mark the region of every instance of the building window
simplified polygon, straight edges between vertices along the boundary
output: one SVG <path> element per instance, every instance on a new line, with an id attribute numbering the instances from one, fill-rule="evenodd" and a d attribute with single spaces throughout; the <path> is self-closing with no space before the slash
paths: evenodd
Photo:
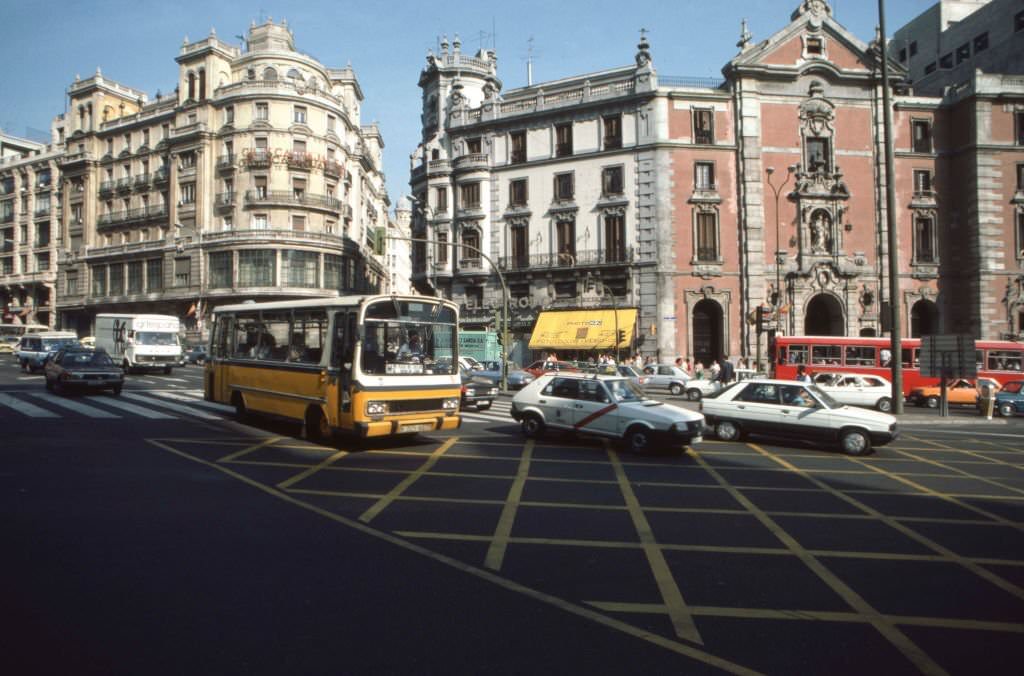
<path id="1" fill-rule="evenodd" d="M 1015 112 L 1016 140 L 1016 145 L 1020 146 L 1024 146 L 1024 112 Z"/>
<path id="2" fill-rule="evenodd" d="M 912 41 L 909 46 L 910 54 L 911 57 L 916 56 L 918 52 L 918 44 L 916 41 Z"/>
<path id="3" fill-rule="evenodd" d="M 124 267 L 120 264 L 111 264 L 109 267 L 109 292 L 111 296 L 120 296 L 124 294 Z"/>
<path id="4" fill-rule="evenodd" d="M 924 71 L 926 75 L 930 74 L 936 71 L 937 67 L 936 62 L 931 62 L 925 66 Z"/>
<path id="5" fill-rule="evenodd" d="M 180 194 L 180 204 L 185 205 L 190 205 L 195 203 L 196 197 L 196 187 L 194 183 L 189 183 L 187 184 L 183 184 L 179 186 Z"/>
<path id="6" fill-rule="evenodd" d="M 1019 32 L 1024 31 L 1024 10 L 1016 14 L 1014 18 L 1014 31 Z"/>
<path id="7" fill-rule="evenodd" d="M 988 32 L 984 32 L 973 39 L 973 46 L 975 54 L 985 51 L 989 45 L 989 41 Z"/>
<path id="8" fill-rule="evenodd" d="M 161 258 L 153 258 L 145 262 L 145 289 L 147 293 L 164 290 L 164 260 Z"/>
<path id="9" fill-rule="evenodd" d="M 1024 164 L 1016 164 L 1016 190 L 1019 192 L 1024 192 Z"/>
<path id="10" fill-rule="evenodd" d="M 286 250 L 282 255 L 282 273 L 285 279 L 285 285 L 292 287 L 319 288 L 319 253 L 310 251 Z"/>
<path id="11" fill-rule="evenodd" d="M 436 259 L 437 263 L 444 265 L 448 263 L 448 233 L 443 232 L 437 233 L 436 238 L 437 242 Z"/>
<path id="12" fill-rule="evenodd" d="M 576 247 L 575 218 L 567 218 L 556 223 L 556 249 L 558 264 L 563 265 L 571 265 L 575 263 Z"/>
<path id="13" fill-rule="evenodd" d="M 211 288 L 230 288 L 232 285 L 232 252 L 228 251 L 222 252 L 211 252 L 208 256 L 209 282 Z"/>
<path id="14" fill-rule="evenodd" d="M 528 228 L 526 224 L 516 224 L 510 228 L 511 250 L 514 268 L 524 268 L 528 266 L 529 260 L 528 237 Z"/>
<path id="15" fill-rule="evenodd" d="M 623 166 L 616 166 L 614 167 L 606 167 L 602 169 L 602 196 L 618 196 L 624 193 Z"/>
<path id="16" fill-rule="evenodd" d="M 621 114 L 605 116 L 603 119 L 603 147 L 607 150 L 618 149 L 622 147 L 622 123 Z"/>
<path id="17" fill-rule="evenodd" d="M 267 192 L 268 178 L 265 176 L 253 176 L 254 184 L 254 195 L 257 200 L 265 200 L 267 197 Z"/>
<path id="18" fill-rule="evenodd" d="M 467 261 L 473 264 L 479 265 L 480 259 L 480 232 L 471 228 L 463 230 L 462 235 L 462 243 L 463 245 L 461 265 L 465 265 Z"/>
<path id="19" fill-rule="evenodd" d="M 460 207 L 464 209 L 480 209 L 480 182 L 460 184 Z"/>
<path id="20" fill-rule="evenodd" d="M 509 182 L 509 203 L 511 207 L 526 207 L 528 203 L 528 179 L 523 178 L 519 179 L 514 179 Z"/>
<path id="21" fill-rule="evenodd" d="M 574 172 L 567 172 L 569 173 L 556 174 L 554 178 L 554 196 L 556 201 L 571 201 L 574 197 Z"/>
<path id="22" fill-rule="evenodd" d="M 302 178 L 292 178 L 292 194 L 294 201 L 301 202 L 305 196 L 307 185 L 306 179 Z"/>
<path id="23" fill-rule="evenodd" d="M 898 53 L 898 59 L 901 63 L 905 63 L 907 59 L 907 48 L 901 48 Z"/>
<path id="24" fill-rule="evenodd" d="M 694 140 L 695 144 L 712 145 L 714 142 L 714 111 L 711 109 L 696 109 L 693 114 L 694 124 Z"/>
<path id="25" fill-rule="evenodd" d="M 78 275 L 77 271 L 70 271 L 66 274 L 65 283 L 66 294 L 70 296 L 76 295 L 79 293 L 78 286 Z"/>
<path id="26" fill-rule="evenodd" d="M 255 105 L 255 119 L 259 121 L 267 121 L 269 118 L 269 107 L 268 103 L 262 102 L 257 102 Z"/>
<path id="27" fill-rule="evenodd" d="M 234 124 L 234 106 L 227 106 L 224 110 L 224 124 Z"/>
<path id="28" fill-rule="evenodd" d="M 556 142 L 556 157 L 572 156 L 573 152 L 573 132 L 572 123 L 558 124 L 555 128 Z"/>
<path id="29" fill-rule="evenodd" d="M 481 137 L 473 137 L 466 140 L 466 154 L 479 154 L 482 152 Z"/>
<path id="30" fill-rule="evenodd" d="M 956 61 L 957 65 L 970 58 L 971 54 L 971 48 L 970 43 L 965 43 L 956 49 Z"/>
<path id="31" fill-rule="evenodd" d="M 93 284 L 92 289 L 92 295 L 95 297 L 101 297 L 106 295 L 107 266 L 103 265 L 91 266 L 91 272 Z"/>
<path id="32" fill-rule="evenodd" d="M 606 214 L 604 218 L 604 233 L 605 237 L 604 248 L 606 255 L 606 260 L 603 262 L 623 262 L 627 261 L 626 250 L 625 221 L 624 216 L 618 215 Z"/>
<path id="33" fill-rule="evenodd" d="M 813 36 L 807 36 L 805 43 L 806 54 L 809 56 L 821 56 L 824 51 L 823 39 L 821 37 Z"/>
<path id="34" fill-rule="evenodd" d="M 826 138 L 812 138 L 806 138 L 806 158 L 807 166 L 812 173 L 826 172 L 830 171 L 830 149 L 829 145 L 830 139 Z"/>
<path id="35" fill-rule="evenodd" d="M 913 152 L 922 153 L 932 153 L 931 126 L 930 121 L 926 120 L 912 120 L 912 148 Z"/>
<path id="36" fill-rule="evenodd" d="M 446 186 L 440 186 L 435 188 L 435 209 L 439 212 L 447 212 L 448 208 L 448 190 Z"/>
<path id="37" fill-rule="evenodd" d="M 940 57 L 939 62 L 939 67 L 942 69 L 951 69 L 953 66 L 953 55 L 951 52 Z"/>
<path id="38" fill-rule="evenodd" d="M 694 166 L 694 186 L 696 190 L 712 191 L 716 189 L 715 176 L 715 166 L 713 162 L 696 162 Z"/>
<path id="39" fill-rule="evenodd" d="M 6 257 L 0 260 L 0 273 L 7 275 L 14 275 L 14 266 L 12 257 Z"/>
<path id="40" fill-rule="evenodd" d="M 238 254 L 239 258 L 239 287 L 265 287 L 276 286 L 276 252 L 272 250 L 240 250 Z"/>
<path id="41" fill-rule="evenodd" d="M 526 131 L 517 131 L 510 134 L 510 162 L 514 164 L 526 162 L 527 156 Z"/>
<path id="42" fill-rule="evenodd" d="M 701 262 L 716 262 L 718 258 L 718 232 L 717 213 L 713 211 L 701 211 L 696 214 L 696 259 Z"/>
<path id="43" fill-rule="evenodd" d="M 337 118 L 332 115 L 327 115 L 327 131 L 332 132 L 336 132 L 336 126 Z"/>
<path id="44" fill-rule="evenodd" d="M 1015 215 L 1016 217 L 1016 230 L 1017 238 L 1018 258 L 1024 258 L 1024 211 L 1017 211 Z"/>
<path id="45" fill-rule="evenodd" d="M 934 229 L 934 221 L 932 217 L 918 216 L 915 220 L 914 253 L 915 261 L 919 263 L 932 263 L 936 262 L 934 239 L 935 234 Z"/>
<path id="46" fill-rule="evenodd" d="M 307 124 L 307 108 L 303 106 L 294 106 L 293 111 L 293 119 L 294 123 L 299 124 Z"/>
<path id="47" fill-rule="evenodd" d="M 324 254 L 324 284 L 323 288 L 339 290 L 343 289 L 343 273 L 342 256 L 333 254 Z"/>
<path id="48" fill-rule="evenodd" d="M 254 214 L 252 220 L 252 229 L 257 230 L 264 230 L 268 229 L 268 216 L 265 214 Z"/>
<path id="49" fill-rule="evenodd" d="M 190 279 L 191 259 L 188 257 L 180 257 L 174 259 L 174 287 L 188 287 L 190 284 Z"/>
<path id="50" fill-rule="evenodd" d="M 913 175 L 914 189 L 914 193 L 918 195 L 931 195 L 931 172 L 928 170 L 914 170 Z"/>
<path id="51" fill-rule="evenodd" d="M 127 292 L 129 295 L 142 293 L 143 287 L 143 270 L 141 261 L 132 261 L 127 263 Z"/>
<path id="52" fill-rule="evenodd" d="M 306 217 L 303 215 L 292 215 L 292 230 L 296 232 L 300 232 L 305 231 L 306 227 Z"/>
<path id="53" fill-rule="evenodd" d="M 555 282 L 555 297 L 559 300 L 567 300 L 575 298 L 577 295 L 577 283 L 574 281 L 569 281 L 565 282 Z"/>

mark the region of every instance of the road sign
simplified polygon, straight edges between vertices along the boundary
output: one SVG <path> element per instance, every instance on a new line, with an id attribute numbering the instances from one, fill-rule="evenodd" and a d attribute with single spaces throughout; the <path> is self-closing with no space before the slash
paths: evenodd
<path id="1" fill-rule="evenodd" d="M 933 336 L 922 336 L 919 362 L 921 375 L 927 377 L 950 378 L 958 377 L 965 378 L 974 378 L 977 374 L 977 365 L 975 343 L 973 336 L 967 335 L 937 335 Z"/>

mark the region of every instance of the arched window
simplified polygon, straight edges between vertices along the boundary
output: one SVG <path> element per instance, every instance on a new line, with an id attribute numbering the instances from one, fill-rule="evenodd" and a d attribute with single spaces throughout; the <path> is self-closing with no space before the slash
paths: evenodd
<path id="1" fill-rule="evenodd" d="M 187 100 L 195 100 L 195 90 L 196 80 L 194 72 L 189 72 L 187 76 Z"/>
<path id="2" fill-rule="evenodd" d="M 297 69 L 293 68 L 288 70 L 287 74 L 287 78 L 298 81 L 300 82 L 304 80 L 302 75 Z"/>
<path id="3" fill-rule="evenodd" d="M 277 73 L 275 69 L 271 67 L 267 67 L 263 72 L 263 79 L 266 81 L 277 81 Z"/>
<path id="4" fill-rule="evenodd" d="M 821 293 L 811 298 L 806 307 L 804 334 L 811 336 L 846 336 L 843 309 L 839 301 L 832 295 Z"/>

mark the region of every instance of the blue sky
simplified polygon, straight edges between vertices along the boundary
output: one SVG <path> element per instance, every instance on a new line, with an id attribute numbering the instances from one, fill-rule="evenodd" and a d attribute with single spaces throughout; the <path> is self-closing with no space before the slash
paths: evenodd
<path id="1" fill-rule="evenodd" d="M 104 76 L 149 93 L 173 91 L 178 71 L 174 60 L 184 36 L 200 40 L 214 27 L 222 40 L 236 42 L 253 20 L 286 18 L 294 33 L 297 48 L 333 68 L 352 63 L 364 92 L 363 123 L 379 122 L 385 141 L 385 167 L 392 204 L 408 189 L 409 157 L 419 140 L 420 91 L 416 83 L 428 48 L 435 48 L 441 34 L 460 34 L 464 51 L 475 52 L 481 44 L 497 47 L 498 73 L 506 89 L 525 85 L 528 40 L 533 37 L 535 83 L 632 63 L 641 28 L 647 29 L 658 74 L 681 76 L 718 76 L 722 67 L 735 53 L 741 18 L 746 18 L 755 41 L 762 40 L 786 24 L 800 0 L 658 0 L 637 5 L 608 0 L 587 0 L 496 2 L 452 0 L 445 2 L 363 2 L 310 0 L 296 4 L 265 0 L 244 3 L 238 0 L 154 2 L 143 0 L 52 1 L 46 4 L 0 0 L 4 38 L 0 43 L 0 129 L 17 136 L 48 128 L 52 117 L 66 109 L 65 89 L 78 73 L 87 78 L 100 66 Z M 835 18 L 865 42 L 873 38 L 877 7 L 874 0 L 832 0 Z M 888 33 L 935 4 L 936 0 L 887 0 Z"/>

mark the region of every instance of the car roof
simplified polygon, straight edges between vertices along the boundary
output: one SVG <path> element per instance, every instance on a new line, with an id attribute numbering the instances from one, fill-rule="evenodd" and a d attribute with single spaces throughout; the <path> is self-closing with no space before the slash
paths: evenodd
<path id="1" fill-rule="evenodd" d="M 567 378 L 579 380 L 599 380 L 603 381 L 616 380 L 625 380 L 628 379 L 617 373 L 613 374 L 593 373 L 569 372 L 564 373 L 548 373 L 541 376 L 548 378 Z"/>

